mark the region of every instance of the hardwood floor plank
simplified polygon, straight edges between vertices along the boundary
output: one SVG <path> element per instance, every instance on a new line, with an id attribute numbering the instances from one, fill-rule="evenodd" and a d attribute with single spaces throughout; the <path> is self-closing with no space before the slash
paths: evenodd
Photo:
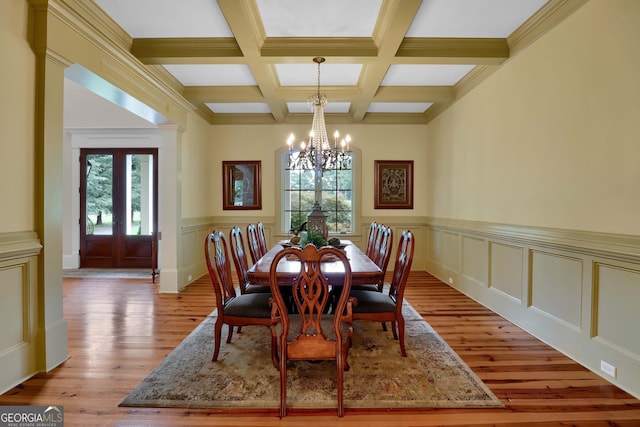
<path id="1" fill-rule="evenodd" d="M 66 426 L 202 426 L 215 425 L 238 426 L 322 426 L 333 425 L 378 427 L 391 425 L 414 426 L 580 426 L 584 427 L 615 426 L 629 427 L 640 425 L 640 401 L 429 274 L 424 272 L 412 272 L 405 297 L 505 404 L 505 408 L 469 409 L 384 410 L 347 410 L 344 419 L 337 419 L 334 410 L 290 410 L 288 417 L 280 421 L 275 410 L 241 411 L 163 408 L 121 408 L 116 405 L 152 370 L 213 310 L 215 303 L 208 277 L 200 278 L 179 294 L 157 294 L 158 285 L 147 279 L 93 279 L 71 278 L 63 280 L 64 315 L 69 327 L 69 359 L 61 366 L 48 373 L 41 373 L 0 396 L 0 405 L 64 405 Z"/>

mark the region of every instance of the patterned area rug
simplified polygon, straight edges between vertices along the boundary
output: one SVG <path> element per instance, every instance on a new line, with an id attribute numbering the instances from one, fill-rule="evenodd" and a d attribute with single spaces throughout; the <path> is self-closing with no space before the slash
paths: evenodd
<path id="1" fill-rule="evenodd" d="M 361 321 L 354 323 L 353 345 L 349 352 L 350 370 L 345 373 L 344 399 L 346 408 L 430 408 L 503 407 L 501 403 L 486 386 L 409 304 L 405 304 L 407 358 L 401 358 L 398 341 L 394 340 L 391 331 L 383 331 L 380 323 Z M 270 359 L 270 330 L 260 326 L 244 327 L 241 334 L 234 333 L 232 344 L 225 343 L 227 327 L 224 325 L 219 360 L 212 363 L 214 313 L 208 317 L 140 384 L 121 402 L 120 406 L 200 408 L 279 408 L 279 374 Z M 335 408 L 337 395 L 335 387 L 335 363 L 329 361 L 315 362 L 298 361 L 289 363 L 287 407 L 292 408 Z"/>

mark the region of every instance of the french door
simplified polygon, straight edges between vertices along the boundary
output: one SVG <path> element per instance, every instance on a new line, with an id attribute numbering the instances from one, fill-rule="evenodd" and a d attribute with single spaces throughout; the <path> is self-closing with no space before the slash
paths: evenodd
<path id="1" fill-rule="evenodd" d="M 157 227 L 157 149 L 82 149 L 80 155 L 80 267 L 109 268 L 152 268 L 155 252 L 153 248 Z"/>

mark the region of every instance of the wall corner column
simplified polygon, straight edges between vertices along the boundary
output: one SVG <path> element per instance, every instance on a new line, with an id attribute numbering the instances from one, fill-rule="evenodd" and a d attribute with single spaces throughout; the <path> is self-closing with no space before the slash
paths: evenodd
<path id="1" fill-rule="evenodd" d="M 159 293 L 176 293 L 180 291 L 182 283 L 181 276 L 182 265 L 181 260 L 182 247 L 181 226 L 182 213 L 181 184 L 181 141 L 182 129 L 177 125 L 166 124 L 158 126 L 162 133 L 162 143 L 159 155 L 159 167 L 162 172 L 159 176 L 159 193 L 158 191 L 159 221 L 158 264 L 160 268 L 160 284 Z"/>

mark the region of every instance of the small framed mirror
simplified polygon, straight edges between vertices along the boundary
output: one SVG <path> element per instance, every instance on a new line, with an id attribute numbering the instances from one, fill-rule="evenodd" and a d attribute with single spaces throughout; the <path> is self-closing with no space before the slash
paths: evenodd
<path id="1" fill-rule="evenodd" d="M 262 209 L 261 193 L 261 161 L 223 161 L 223 210 L 258 210 Z"/>

